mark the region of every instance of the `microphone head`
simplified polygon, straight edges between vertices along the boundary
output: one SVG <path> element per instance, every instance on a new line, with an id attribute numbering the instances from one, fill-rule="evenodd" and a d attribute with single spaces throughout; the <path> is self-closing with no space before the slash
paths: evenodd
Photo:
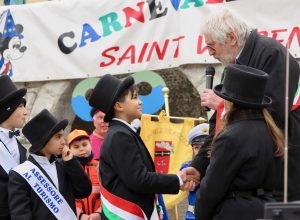
<path id="1" fill-rule="evenodd" d="M 211 65 L 209 65 L 208 67 L 207 65 L 206 71 L 206 75 L 213 76 L 214 76 L 215 72 L 215 68 Z"/>

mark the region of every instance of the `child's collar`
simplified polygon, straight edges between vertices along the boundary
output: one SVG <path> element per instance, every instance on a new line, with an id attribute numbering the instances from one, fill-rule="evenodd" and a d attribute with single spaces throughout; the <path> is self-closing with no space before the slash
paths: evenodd
<path id="1" fill-rule="evenodd" d="M 135 132 L 136 132 L 136 129 L 130 124 L 124 120 L 119 118 L 113 118 L 112 120 L 120 121 L 121 122 L 125 124 L 126 125 Z"/>
<path id="2" fill-rule="evenodd" d="M 0 127 L 0 131 L 2 131 L 6 133 L 8 133 L 10 131 L 14 131 L 15 129 L 10 130 L 10 129 L 2 127 Z"/>
<path id="3" fill-rule="evenodd" d="M 48 165 L 54 163 L 57 159 L 58 158 L 54 155 L 52 155 L 50 161 L 49 161 L 47 157 L 43 155 L 33 154 L 30 155 L 40 164 Z"/>
<path id="4" fill-rule="evenodd" d="M 8 137 L 11 138 L 13 137 L 9 134 L 12 132 L 19 131 L 14 129 L 12 130 L 6 128 L 0 127 L 0 132 L 3 133 L 4 136 L 8 138 Z M 18 136 L 17 134 L 16 136 Z"/>

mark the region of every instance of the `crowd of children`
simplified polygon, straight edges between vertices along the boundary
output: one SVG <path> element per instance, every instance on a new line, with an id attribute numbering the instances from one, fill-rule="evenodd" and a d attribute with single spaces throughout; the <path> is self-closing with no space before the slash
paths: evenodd
<path id="1" fill-rule="evenodd" d="M 9 76 L 0 76 L 0 185 L 2 193 L 0 200 L 0 219 L 14 219 L 42 219 L 91 220 L 110 219 L 111 211 L 106 202 L 109 197 L 104 196 L 102 202 L 104 207 L 101 206 L 100 191 L 107 190 L 130 204 L 135 208 L 139 207 L 145 218 L 151 218 L 158 219 L 157 207 L 155 193 L 178 193 L 180 188 L 193 189 L 195 184 L 185 185 L 186 178 L 182 173 L 166 175 L 156 173 L 152 159 L 143 142 L 136 132 L 137 128 L 129 124 L 141 115 L 141 105 L 132 76 L 123 81 L 109 75 L 100 80 L 90 101 L 93 108 L 91 112 L 95 128 L 94 132 L 89 136 L 86 131 L 76 129 L 68 134 L 65 143 L 64 130 L 68 124 L 67 120 L 58 121 L 46 108 L 25 124 L 27 113 L 25 106 L 26 88 L 17 89 Z M 20 131 L 16 129 L 22 129 L 23 134 L 31 144 L 28 152 L 20 143 L 16 137 L 20 135 Z M 112 97 L 98 95 L 106 90 L 104 85 L 108 86 L 111 90 Z M 98 100 L 99 97 L 105 97 L 110 100 Z M 100 177 L 99 174 L 99 159 L 104 160 L 100 164 Z M 109 121 L 111 128 L 106 136 Z M 100 149 L 103 141 L 104 145 L 100 156 Z M 104 107 L 98 104 L 103 103 Z M 102 180 L 100 185 L 99 178 Z"/>
<path id="2" fill-rule="evenodd" d="M 27 92 L 26 88 L 17 89 L 9 76 L 0 76 L 0 186 L 1 190 L 0 203 L 0 220 L 49 219 L 57 219 L 72 220 L 77 219 L 76 212 L 78 215 L 79 219 L 89 219 L 93 220 L 100 219 L 100 215 L 99 182 L 97 176 L 98 161 L 92 160 L 91 146 L 88 135 L 84 131 L 80 131 L 78 136 L 76 130 L 69 135 L 68 140 L 69 147 L 65 145 L 64 130 L 68 124 L 67 120 L 58 121 L 48 110 L 44 109 L 34 117 L 25 125 L 27 113 L 25 106 L 27 101 L 24 98 Z M 21 129 L 24 135 L 30 143 L 29 156 L 27 150 L 21 144 L 16 137 L 20 135 L 20 131 L 16 129 Z M 75 205 L 75 198 L 78 205 L 81 202 L 89 205 L 83 206 Z"/>

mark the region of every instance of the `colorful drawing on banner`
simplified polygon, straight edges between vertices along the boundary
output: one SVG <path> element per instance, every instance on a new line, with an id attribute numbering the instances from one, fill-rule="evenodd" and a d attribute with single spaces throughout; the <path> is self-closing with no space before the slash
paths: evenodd
<path id="1" fill-rule="evenodd" d="M 162 88 L 166 86 L 164 79 L 158 74 L 154 72 L 150 71 L 145 71 L 141 72 L 138 72 L 131 75 L 135 80 L 136 84 L 143 82 L 148 82 L 151 86 L 151 93 L 145 96 L 141 95 L 139 97 L 142 102 L 142 112 L 145 114 L 152 114 L 157 112 L 163 107 L 164 103 L 164 98 L 162 92 L 161 93 Z M 79 118 L 85 121 L 93 121 L 90 115 L 91 107 L 85 97 L 86 92 L 97 84 L 99 78 L 89 78 L 80 82 L 74 89 L 72 95 L 72 99 L 71 103 L 73 111 Z"/>
<path id="2" fill-rule="evenodd" d="M 11 10 L 5 10 L 0 16 L 0 75 L 8 75 L 11 77 L 13 74 L 12 61 L 20 59 L 24 54 L 25 50 L 26 52 L 27 47 L 22 45 L 22 40 L 24 37 L 22 34 L 23 30 L 23 26 L 20 24 L 15 24 L 13 17 L 10 11 Z"/>
<path id="3" fill-rule="evenodd" d="M 145 20 L 152 21 L 158 18 L 169 15 L 168 8 L 167 4 L 158 1 L 152 0 L 148 0 L 137 3 L 138 9 L 134 9 L 130 6 L 124 7 L 121 12 L 115 11 L 110 12 L 99 17 L 97 17 L 97 22 L 100 21 L 100 32 L 99 30 L 99 26 L 95 27 L 89 23 L 83 23 L 81 28 L 76 30 L 82 30 L 78 32 L 72 30 L 61 34 L 60 35 L 57 40 L 60 51 L 65 54 L 70 54 L 74 52 L 78 48 L 83 48 L 88 45 L 92 43 L 96 42 L 115 33 L 123 31 L 133 26 L 130 18 L 133 17 L 142 24 L 146 23 Z M 177 12 L 179 8 L 182 9 L 188 9 L 192 7 L 200 7 L 204 5 L 203 0 L 182 0 L 182 3 L 180 7 L 181 0 L 170 0 L 173 7 Z M 143 10 L 144 7 L 148 7 L 150 12 L 150 13 L 143 14 L 148 10 Z M 115 51 L 119 50 L 119 46 L 110 48 Z M 109 55 L 108 58 L 113 59 Z M 148 18 L 145 16 L 151 16 Z M 79 37 L 80 43 L 78 40 Z"/>
<path id="4" fill-rule="evenodd" d="M 180 0 L 171 0 L 171 2 L 173 6 L 176 11 L 178 10 L 180 4 Z"/>
<path id="5" fill-rule="evenodd" d="M 95 86 L 99 80 L 99 78 L 89 78 L 82 81 L 77 85 L 73 91 L 72 95 L 72 99 L 71 104 L 73 111 L 79 118 L 85 121 L 92 121 L 92 119 L 90 113 L 92 108 L 91 107 L 85 97 L 86 92 L 90 89 L 95 87 Z"/>
<path id="6" fill-rule="evenodd" d="M 142 71 L 144 72 L 139 72 L 132 74 L 132 76 L 135 80 L 135 84 L 141 83 L 142 82 L 146 82 L 150 84 L 152 90 L 150 94 L 144 96 L 140 95 L 139 98 L 141 99 L 142 103 L 142 110 L 143 114 L 153 114 L 157 112 L 163 107 L 164 103 L 164 97 L 162 92 L 162 88 L 166 86 L 164 79 L 158 74 L 152 71 Z"/>

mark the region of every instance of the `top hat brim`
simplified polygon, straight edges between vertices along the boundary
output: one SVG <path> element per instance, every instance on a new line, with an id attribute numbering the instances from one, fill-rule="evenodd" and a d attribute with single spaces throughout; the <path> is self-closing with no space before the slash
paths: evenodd
<path id="1" fill-rule="evenodd" d="M 214 87 L 214 92 L 220 97 L 226 100 L 234 103 L 238 105 L 243 107 L 256 108 L 262 108 L 267 107 L 272 103 L 272 99 L 270 97 L 266 96 L 265 95 L 261 103 L 247 101 L 239 99 L 234 98 L 229 96 L 226 94 L 222 92 L 223 85 L 221 84 L 218 85 Z"/>
<path id="2" fill-rule="evenodd" d="M 68 124 L 68 120 L 65 119 L 59 122 L 55 125 L 44 139 L 44 140 L 39 143 L 35 145 L 32 145 L 29 150 L 30 150 L 31 153 L 35 153 L 40 151 L 40 150 L 44 148 L 44 147 L 47 143 L 53 136 L 55 134 L 62 129 L 64 130 L 67 126 Z"/>
<path id="3" fill-rule="evenodd" d="M 112 100 L 107 112 L 105 112 L 104 121 L 107 122 L 111 121 L 112 118 L 114 113 L 114 108 L 113 108 L 116 101 L 123 92 L 127 89 L 134 84 L 134 78 L 132 77 L 129 77 L 125 78 L 116 90 L 116 91 L 113 97 L 113 100 Z"/>
<path id="4" fill-rule="evenodd" d="M 27 89 L 26 88 L 23 88 L 13 91 L 6 96 L 0 100 L 0 106 L 6 105 L 4 104 L 8 102 L 9 102 L 9 101 L 14 99 L 23 97 L 27 93 Z"/>

